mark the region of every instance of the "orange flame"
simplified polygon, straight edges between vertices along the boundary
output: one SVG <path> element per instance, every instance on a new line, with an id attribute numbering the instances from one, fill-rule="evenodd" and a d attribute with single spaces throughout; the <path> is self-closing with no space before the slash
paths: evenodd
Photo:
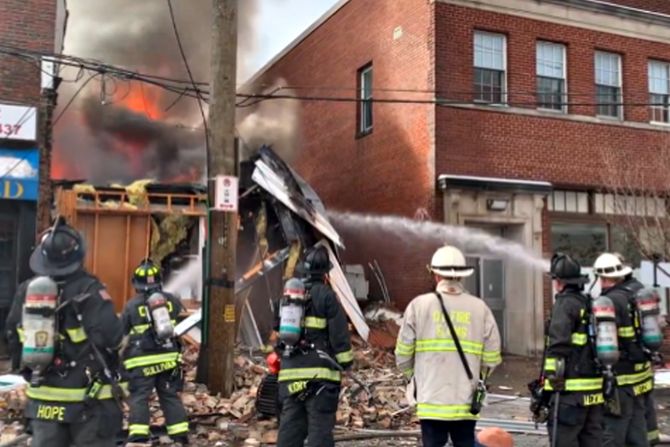
<path id="1" fill-rule="evenodd" d="M 160 105 L 160 92 L 157 87 L 151 86 L 145 86 L 140 82 L 131 83 L 127 93 L 119 92 L 117 95 L 116 102 L 123 105 L 126 108 L 136 113 L 145 115 L 152 120 L 159 120 L 163 114 Z"/>
<path id="2" fill-rule="evenodd" d="M 120 85 L 111 102 L 113 107 L 120 107 L 144 116 L 153 121 L 161 121 L 166 117 L 162 102 L 164 91 L 153 85 L 145 85 L 141 82 L 130 82 L 126 85 Z M 120 135 L 119 138 L 108 144 L 114 152 L 121 155 L 126 160 L 128 173 L 137 178 L 143 178 L 147 167 L 143 165 L 143 154 L 150 142 L 150 138 L 145 138 L 141 135 Z M 62 152 L 55 147 L 52 156 L 51 179 L 86 178 L 87 168 L 78 166 L 65 158 Z M 187 168 L 184 172 L 172 178 L 162 181 L 174 183 L 200 181 L 201 171 L 196 168 Z M 86 126 L 75 126 L 85 119 L 80 115 L 72 119 L 72 130 L 80 129 Z M 87 150 L 82 146 L 81 151 Z"/>

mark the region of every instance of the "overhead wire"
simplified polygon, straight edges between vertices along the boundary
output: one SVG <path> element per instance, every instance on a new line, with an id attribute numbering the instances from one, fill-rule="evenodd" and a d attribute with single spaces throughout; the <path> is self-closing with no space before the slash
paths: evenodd
<path id="1" fill-rule="evenodd" d="M 209 90 L 201 87 L 204 83 L 195 81 L 186 58 L 174 17 L 171 1 L 168 0 L 178 45 L 190 79 L 184 80 L 149 74 L 143 74 L 139 72 L 109 65 L 93 60 L 64 55 L 48 55 L 28 50 L 24 50 L 0 45 L 0 53 L 7 54 L 22 58 L 45 58 L 69 66 L 77 67 L 81 70 L 88 70 L 123 80 L 144 82 L 177 94 L 178 98 L 189 97 L 198 100 L 202 119 L 206 121 L 201 101 L 207 101 Z M 448 99 L 451 95 L 467 95 L 474 99 L 476 92 L 445 92 L 417 89 L 389 88 L 377 88 L 372 91 L 394 93 L 431 94 L 432 98 L 399 97 L 399 98 L 374 97 L 364 100 L 355 96 L 341 95 L 295 94 L 281 94 L 282 90 L 324 90 L 358 91 L 355 87 L 285 85 L 277 87 L 271 93 L 237 93 L 239 107 L 251 107 L 261 102 L 271 100 L 292 100 L 348 103 L 366 101 L 375 104 L 433 104 L 439 106 L 478 105 L 488 105 L 473 99 Z M 604 102 L 570 98 L 588 97 L 593 98 L 597 95 L 582 93 L 567 93 L 563 95 L 567 100 L 550 102 L 557 107 L 595 107 L 599 106 L 622 107 L 667 107 L 663 102 L 626 100 L 611 102 Z M 502 102 L 508 106 L 531 107 L 540 107 L 547 102 L 535 100 L 514 100 Z M 537 95 L 537 92 L 529 92 L 505 91 L 502 95 Z"/>
<path id="2" fill-rule="evenodd" d="M 197 94 L 197 101 L 201 116 L 205 133 L 205 144 L 207 157 L 209 158 L 210 149 L 209 144 L 210 136 L 207 121 L 202 103 L 204 100 L 197 86 L 190 68 L 181 40 L 176 22 L 171 0 L 167 0 L 168 8 L 174 33 L 182 59 L 191 83 Z"/>
<path id="3" fill-rule="evenodd" d="M 88 84 L 88 83 L 101 74 L 97 73 L 90 76 L 87 80 L 82 83 L 70 98 L 69 100 L 52 122 L 52 126 L 55 126 L 56 124 L 62 117 L 77 97 L 84 89 Z"/>

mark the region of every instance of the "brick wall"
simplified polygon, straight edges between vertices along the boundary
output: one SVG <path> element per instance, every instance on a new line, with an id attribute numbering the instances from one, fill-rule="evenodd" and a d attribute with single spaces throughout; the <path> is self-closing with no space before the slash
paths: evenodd
<path id="1" fill-rule="evenodd" d="M 2 0 L 0 4 L 0 19 L 3 23 L 0 27 L 0 42 L 4 45 L 37 51 L 53 52 L 54 48 L 55 23 L 56 19 L 56 2 L 52 0 Z M 40 97 L 40 69 L 31 63 L 19 60 L 13 57 L 0 55 L 0 101 L 4 100 L 33 105 L 38 105 Z"/>
<path id="2" fill-rule="evenodd" d="M 434 173 L 431 158 L 431 107 L 424 105 L 374 104 L 374 128 L 371 134 L 356 138 L 356 103 L 302 102 L 301 107 L 301 145 L 297 167 L 319 194 L 329 209 L 381 214 L 388 213 L 413 216 L 418 208 L 426 208 L 432 215 L 435 211 Z M 402 0 L 386 1 L 352 0 L 274 65 L 257 83 L 270 84 L 281 77 L 290 85 L 305 87 L 318 86 L 338 87 L 334 90 L 300 88 L 297 93 L 305 95 L 356 97 L 357 70 L 369 62 L 373 63 L 373 88 L 433 90 L 430 62 L 432 26 L 430 1 L 424 0 Z M 428 264 L 433 247 L 424 252 L 417 250 L 415 241 L 402 241 L 397 237 L 376 227 L 350 229 L 342 228 L 348 249 L 344 253 L 344 262 L 366 264 L 373 259 L 378 259 L 389 283 L 391 296 L 400 303 L 406 303 L 418 292 L 425 289 L 428 279 L 425 269 L 408 270 L 407 265 L 423 266 Z M 396 93 L 375 91 L 375 98 L 407 97 L 409 93 Z M 394 40 L 394 31 L 402 27 L 402 36 Z M 374 276 L 367 274 L 375 292 Z M 426 98 L 430 96 L 414 94 L 413 98 Z"/>
<path id="3" fill-rule="evenodd" d="M 438 174 L 445 173 L 495 176 L 549 181 L 561 185 L 597 187 L 607 181 L 607 175 L 603 175 L 603 159 L 613 157 L 627 161 L 625 166 L 657 172 L 656 163 L 659 152 L 670 140 L 666 127 L 661 126 L 645 129 L 561 119 L 550 112 L 535 113 L 535 95 L 535 46 L 538 39 L 564 43 L 567 48 L 567 76 L 569 100 L 583 104 L 595 102 L 594 69 L 593 57 L 596 49 L 617 52 L 623 56 L 623 87 L 624 103 L 643 104 L 648 102 L 647 62 L 650 57 L 670 61 L 670 45 L 656 43 L 516 17 L 438 3 L 437 14 L 438 31 L 436 75 L 438 90 L 446 92 L 447 98 L 472 102 L 473 78 L 472 58 L 474 29 L 499 32 L 507 36 L 508 84 L 509 102 L 540 116 L 502 113 L 495 107 L 486 109 L 438 107 L 436 118 L 438 148 L 436 156 Z M 648 106 L 625 106 L 624 111 L 626 121 L 646 124 L 650 118 Z M 568 111 L 577 115 L 595 117 L 595 107 L 574 105 Z M 637 186 L 643 188 L 653 187 L 657 180 L 649 174 Z"/>
<path id="4" fill-rule="evenodd" d="M 659 172 L 654 159 L 670 138 L 667 128 L 648 125 L 648 106 L 625 106 L 625 125 L 607 125 L 595 118 L 595 101 L 593 54 L 595 49 L 622 54 L 624 102 L 647 103 L 647 62 L 650 57 L 670 61 L 669 45 L 424 0 L 401 0 L 394 2 L 374 1 L 374 21 L 369 0 L 351 0 L 268 70 L 257 82 L 268 85 L 282 77 L 302 95 L 327 96 L 355 95 L 357 69 L 372 61 L 374 72 L 374 88 L 437 90 L 440 97 L 471 103 L 472 99 L 472 38 L 474 28 L 506 34 L 508 41 L 508 79 L 509 100 L 520 113 L 503 113 L 497 108 L 457 107 L 375 104 L 373 134 L 356 138 L 356 103 L 302 102 L 300 109 L 300 138 L 302 142 L 298 167 L 331 209 L 370 213 L 391 213 L 412 217 L 418 208 L 425 208 L 436 221 L 442 218 L 441 200 L 435 189 L 435 176 L 447 173 L 549 181 L 558 186 L 598 188 L 609 179 L 603 168 L 603 159 L 611 156 L 624 166 Z M 430 285 L 424 268 L 434 248 L 375 228 L 341 228 L 349 249 L 344 254 L 345 262 L 365 264 L 374 257 L 380 261 L 395 301 L 402 307 L 410 298 Z M 582 120 L 566 119 L 535 111 L 535 44 L 538 38 L 567 45 L 568 91 L 575 103 L 568 112 L 582 116 Z M 631 6 L 662 10 L 665 2 L 649 0 L 614 0 Z M 430 95 L 375 91 L 375 98 L 397 98 L 430 99 Z M 652 174 L 640 178 L 639 188 L 651 187 L 657 182 Z M 549 232 L 545 233 L 544 252 L 551 252 Z M 402 37 L 393 38 L 395 29 L 402 26 Z M 334 90 L 309 88 L 316 86 L 338 87 Z M 549 227 L 548 216 L 544 216 L 545 231 Z M 368 275 L 375 292 L 374 276 Z"/>

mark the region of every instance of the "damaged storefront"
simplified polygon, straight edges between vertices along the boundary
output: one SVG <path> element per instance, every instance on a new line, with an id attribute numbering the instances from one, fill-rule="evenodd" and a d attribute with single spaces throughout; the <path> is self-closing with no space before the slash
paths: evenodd
<path id="1" fill-rule="evenodd" d="M 35 238 L 35 221 L 39 187 L 40 159 L 36 141 L 36 116 L 37 112 L 35 107 L 0 104 L 0 322 L 0 326 L 4 326 L 4 322 L 18 284 L 30 276 L 28 261 Z"/>
<path id="2" fill-rule="evenodd" d="M 180 325 L 178 332 L 185 333 L 197 344 L 200 340 L 200 305 L 202 301 L 202 264 L 206 225 L 206 189 L 198 184 L 171 184 L 139 181 L 127 186 L 115 185 L 101 187 L 73 182 L 61 182 L 56 191 L 56 211 L 81 231 L 88 245 L 86 267 L 106 284 L 119 312 L 133 293 L 130 277 L 136 265 L 146 256 L 161 264 L 167 277 L 166 289 L 179 296 L 194 314 Z M 322 203 L 312 189 L 268 147 L 262 147 L 255 156 L 240 165 L 238 240 L 237 257 L 237 311 L 240 318 L 239 339 L 243 345 L 254 348 L 264 345 L 270 336 L 273 322 L 273 300 L 279 298 L 284 280 L 293 275 L 300 256 L 305 248 L 320 244 L 328 248 L 335 266 L 331 274 L 331 281 L 349 318 L 363 338 L 367 338 L 367 325 L 338 261 L 337 250 L 344 248 L 341 238 L 327 220 Z"/>
<path id="3" fill-rule="evenodd" d="M 552 184 L 544 182 L 450 175 L 443 175 L 438 178 L 443 197 L 443 207 L 446 224 L 461 225 L 483 231 L 493 236 L 505 238 L 519 243 L 542 258 L 543 237 L 542 216 L 545 199 L 552 189 Z M 492 255 L 478 246 L 466 246 L 462 247 L 466 253 L 469 265 L 475 266 L 476 273 L 466 281 L 466 288 L 472 293 L 483 298 L 492 310 L 497 321 L 502 337 L 505 352 L 521 355 L 533 355 L 542 351 L 543 323 L 543 274 L 511 259 Z"/>

